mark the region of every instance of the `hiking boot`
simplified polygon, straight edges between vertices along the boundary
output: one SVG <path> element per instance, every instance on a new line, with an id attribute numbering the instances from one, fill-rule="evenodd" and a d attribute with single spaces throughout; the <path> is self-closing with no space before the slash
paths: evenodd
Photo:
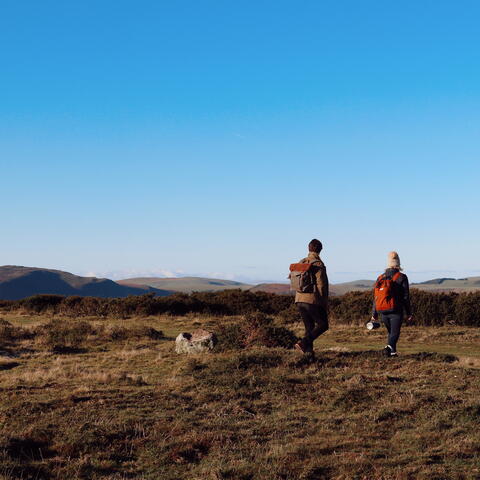
<path id="1" fill-rule="evenodd" d="M 313 352 L 305 352 L 301 359 L 296 363 L 296 367 L 304 367 L 310 365 L 315 362 L 315 356 Z"/>
<path id="2" fill-rule="evenodd" d="M 315 355 L 313 351 L 308 351 L 304 353 L 304 358 L 305 358 L 307 362 L 311 362 L 315 361 Z"/>
<path id="3" fill-rule="evenodd" d="M 384 355 L 387 357 L 391 357 L 392 355 L 392 350 L 390 346 L 388 344 L 383 350 Z"/>

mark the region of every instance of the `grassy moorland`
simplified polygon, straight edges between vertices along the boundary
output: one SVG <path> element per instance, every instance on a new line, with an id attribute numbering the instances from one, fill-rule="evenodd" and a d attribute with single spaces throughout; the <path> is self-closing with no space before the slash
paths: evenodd
<path id="1" fill-rule="evenodd" d="M 222 325 L 242 323 L 241 317 L 175 316 L 135 318 L 123 320 L 93 318 L 52 320 L 46 316 L 20 316 L 12 312 L 4 314 L 0 327 L 0 479 L 232 479 L 237 480 L 402 479 L 480 479 L 480 329 L 471 327 L 406 327 L 400 342 L 400 358 L 386 359 L 377 352 L 384 346 L 384 330 L 369 332 L 361 327 L 334 326 L 317 344 L 318 361 L 304 366 L 295 351 L 254 345 L 248 348 L 220 343 L 217 352 L 196 356 L 178 356 L 173 351 L 175 335 L 201 326 L 218 332 Z M 288 327 L 300 332 L 298 323 Z"/>

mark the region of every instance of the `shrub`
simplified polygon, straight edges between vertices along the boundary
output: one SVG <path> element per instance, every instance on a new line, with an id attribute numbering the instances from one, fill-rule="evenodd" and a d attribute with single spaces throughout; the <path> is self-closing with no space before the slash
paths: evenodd
<path id="1" fill-rule="evenodd" d="M 61 314 L 78 317 L 81 316 L 97 316 L 99 317 L 104 316 L 103 304 L 104 306 L 104 299 L 92 297 L 71 296 L 65 298 L 57 307 L 57 312 Z"/>
<path id="2" fill-rule="evenodd" d="M 412 309 L 415 315 L 415 323 L 422 326 L 443 325 L 450 323 L 455 318 L 456 314 L 454 306 L 455 298 L 459 294 L 453 293 L 440 293 L 432 294 L 428 292 L 417 290 L 412 290 Z"/>
<path id="3" fill-rule="evenodd" d="M 241 327 L 239 324 L 226 324 L 220 326 L 218 333 L 218 344 L 217 349 L 222 350 L 227 350 L 240 349 L 245 348 L 243 341 L 243 335 Z"/>
<path id="4" fill-rule="evenodd" d="M 43 313 L 49 311 L 55 311 L 56 307 L 66 298 L 61 295 L 50 295 L 42 294 L 31 296 L 19 301 L 19 304 L 26 310 L 32 312 L 39 313 Z"/>
<path id="5" fill-rule="evenodd" d="M 286 324 L 290 324 L 295 323 L 301 321 L 301 318 L 297 308 L 295 304 L 293 302 L 287 309 L 283 310 L 278 314 L 279 318 L 282 322 Z"/>
<path id="6" fill-rule="evenodd" d="M 0 318 L 0 342 L 4 344 L 9 344 L 19 340 L 25 339 L 32 338 L 33 334 L 30 330 L 26 330 L 26 329 L 12 325 L 11 323 L 4 319 Z"/>
<path id="7" fill-rule="evenodd" d="M 236 290 L 227 290 L 218 292 L 200 292 L 189 294 L 177 294 L 165 297 L 155 297 L 152 293 L 124 298 L 68 297 L 53 295 L 38 295 L 22 300 L 6 302 L 0 302 L 0 307 L 5 311 L 22 309 L 30 313 L 48 313 L 74 317 L 89 316 L 127 318 L 134 316 L 159 315 L 163 314 L 182 315 L 190 313 L 220 315 L 244 315 L 260 312 L 269 315 L 279 315 L 284 324 L 299 321 L 294 305 L 293 296 Z M 412 289 L 411 295 L 416 324 L 424 326 L 452 324 L 474 326 L 480 326 L 480 292 L 470 293 L 434 293 Z M 330 317 L 333 322 L 348 324 L 364 322 L 370 317 L 372 302 L 372 291 L 351 292 L 344 295 L 330 298 Z"/>
<path id="8" fill-rule="evenodd" d="M 244 319 L 237 324 L 223 325 L 218 334 L 219 342 L 219 348 L 223 350 L 248 348 L 254 346 L 293 348 L 297 338 L 293 332 L 284 327 L 274 326 L 272 318 L 260 312 L 256 312 L 251 314 L 247 314 Z"/>
<path id="9" fill-rule="evenodd" d="M 12 341 L 14 337 L 14 326 L 9 322 L 3 319 L 0 319 L 0 341 L 3 343 L 8 343 Z"/>
<path id="10" fill-rule="evenodd" d="M 363 322 L 371 316 L 373 298 L 371 292 L 350 292 L 345 295 L 331 298 L 329 304 L 329 316 L 334 322 L 348 324 L 357 324 Z"/>
<path id="11" fill-rule="evenodd" d="M 18 301 L 8 300 L 0 300 L 0 310 L 3 311 L 10 311 L 15 309 L 18 308 Z"/>
<path id="12" fill-rule="evenodd" d="M 78 349 L 83 345 L 87 337 L 95 333 L 95 329 L 86 321 L 72 322 L 66 322 L 57 320 L 53 320 L 41 327 L 42 330 L 45 336 L 45 343 L 54 351 L 60 352 Z"/>
<path id="13" fill-rule="evenodd" d="M 472 326 L 480 326 L 480 295 L 477 293 L 470 293 L 466 294 L 457 294 L 454 299 L 453 306 L 455 313 L 449 316 L 449 323 L 454 323 L 459 325 Z"/>

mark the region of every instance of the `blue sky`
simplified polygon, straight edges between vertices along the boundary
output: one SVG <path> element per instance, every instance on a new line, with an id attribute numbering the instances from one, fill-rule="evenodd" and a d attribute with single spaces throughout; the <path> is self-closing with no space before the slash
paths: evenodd
<path id="1" fill-rule="evenodd" d="M 307 241 L 316 236 L 325 244 L 323 254 L 332 282 L 374 277 L 384 266 L 387 251 L 398 250 L 406 271 L 415 281 L 441 276 L 480 275 L 480 223 L 478 218 L 480 167 L 480 39 L 478 2 L 276 1 L 22 1 L 3 0 L 0 6 L 0 126 L 1 208 L 0 263 L 39 266 L 117 278 L 140 275 L 204 275 L 252 281 L 285 280 L 288 264 L 304 255 Z"/>

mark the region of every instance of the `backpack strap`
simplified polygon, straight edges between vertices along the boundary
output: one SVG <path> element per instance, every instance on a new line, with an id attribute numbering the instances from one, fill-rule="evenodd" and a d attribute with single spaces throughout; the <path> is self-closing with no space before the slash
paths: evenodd
<path id="1" fill-rule="evenodd" d="M 397 272 L 393 275 L 392 280 L 393 281 L 398 283 L 397 280 L 399 280 L 401 277 L 402 273 L 399 271 Z"/>

